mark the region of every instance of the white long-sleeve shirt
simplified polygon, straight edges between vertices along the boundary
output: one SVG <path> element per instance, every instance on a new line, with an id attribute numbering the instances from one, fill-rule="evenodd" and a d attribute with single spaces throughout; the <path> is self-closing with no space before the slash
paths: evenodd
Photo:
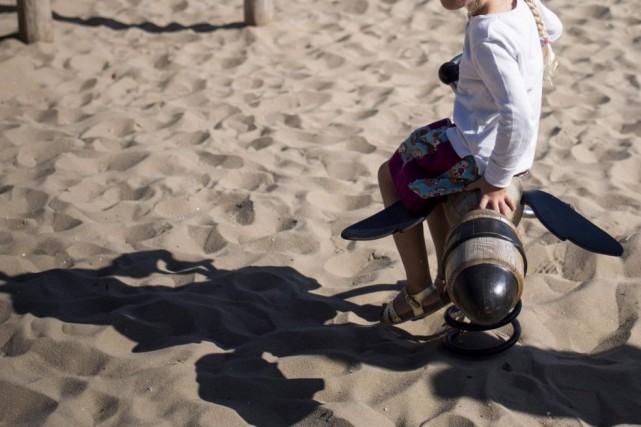
<path id="1" fill-rule="evenodd" d="M 534 160 L 541 108 L 543 76 L 543 57 L 540 37 L 531 11 L 524 0 L 517 0 L 516 8 L 506 12 L 471 17 L 466 28 L 464 48 L 459 66 L 459 80 L 454 105 L 453 119 L 456 126 L 449 129 L 447 133 L 455 152 L 461 157 L 473 155 L 481 173 L 491 185 L 503 188 L 508 186 L 513 176 L 531 168 Z M 562 32 L 562 23 L 556 15 L 537 0 L 535 0 L 545 23 L 550 43 L 558 39 Z"/>

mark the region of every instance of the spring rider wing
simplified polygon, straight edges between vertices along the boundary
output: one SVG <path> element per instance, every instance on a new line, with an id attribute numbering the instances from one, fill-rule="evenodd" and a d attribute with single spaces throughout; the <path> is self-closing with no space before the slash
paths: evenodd
<path id="1" fill-rule="evenodd" d="M 522 193 L 521 204 L 530 206 L 539 221 L 552 233 L 561 240 L 568 240 L 586 250 L 604 255 L 621 256 L 624 250 L 619 242 L 607 233 L 581 215 L 566 203 L 552 195 L 540 190 L 533 190 Z"/>

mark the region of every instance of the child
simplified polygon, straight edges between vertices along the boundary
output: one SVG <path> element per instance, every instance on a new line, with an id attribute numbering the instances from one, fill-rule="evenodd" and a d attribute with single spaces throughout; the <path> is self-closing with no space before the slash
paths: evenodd
<path id="1" fill-rule="evenodd" d="M 441 0 L 442 5 L 449 11 L 467 7 L 469 21 L 466 28 L 464 46 L 459 68 L 459 79 L 454 103 L 453 124 L 446 119 L 416 130 L 379 169 L 379 187 L 386 207 L 400 200 L 411 212 L 425 209 L 433 197 L 460 191 L 481 190 L 480 208 L 492 209 L 506 215 L 514 210 L 516 201 L 507 196 L 507 189 L 513 176 L 528 171 L 533 163 L 540 116 L 543 77 L 549 78 L 557 65 L 550 44 L 561 36 L 562 26 L 557 16 L 537 0 Z M 440 268 L 435 282 L 430 275 L 422 224 L 404 233 L 395 234 L 394 239 L 407 276 L 406 285 L 393 301 L 385 305 L 380 317 L 383 323 L 394 324 L 421 318 L 438 310 L 448 301 Z M 427 219 L 436 250 L 437 259 L 441 260 L 448 227 L 442 206 L 438 204 Z"/>

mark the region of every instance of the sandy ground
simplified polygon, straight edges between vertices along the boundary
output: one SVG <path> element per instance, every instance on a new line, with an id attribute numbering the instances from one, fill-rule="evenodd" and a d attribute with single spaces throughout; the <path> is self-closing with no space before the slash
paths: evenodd
<path id="1" fill-rule="evenodd" d="M 276 21 L 267 27 L 244 28 L 241 0 L 53 0 L 55 43 L 24 45 L 13 37 L 18 28 L 15 1 L 0 0 L 0 423 L 4 425 L 175 425 L 548 426 L 641 424 L 641 329 L 639 322 L 641 259 L 641 100 L 640 78 L 641 20 L 634 0 L 612 2 L 551 0 L 547 3 L 563 20 L 566 32 L 555 48 L 561 60 L 554 87 L 547 86 L 536 163 L 526 188 L 540 188 L 561 198 L 622 243 L 624 257 L 599 256 L 557 239 L 533 218 L 520 224 L 529 263 L 520 321 L 524 332 L 516 347 L 499 355 L 477 361 L 456 356 L 442 345 L 447 330 L 442 313 L 399 327 L 381 326 L 377 320 L 380 305 L 393 296 L 404 273 L 391 239 L 353 243 L 340 239 L 341 229 L 382 209 L 375 172 L 411 129 L 451 114 L 452 91 L 437 81 L 437 68 L 461 50 L 465 15 L 444 10 L 438 1 L 366 0 L 276 2 Z"/>

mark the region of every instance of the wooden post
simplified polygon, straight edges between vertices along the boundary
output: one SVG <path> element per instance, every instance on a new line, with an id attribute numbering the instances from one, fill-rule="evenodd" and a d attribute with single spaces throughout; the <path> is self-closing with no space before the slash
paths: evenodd
<path id="1" fill-rule="evenodd" d="M 273 17 L 273 0 L 244 0 L 244 9 L 245 23 L 248 25 L 252 25 L 256 26 L 265 25 L 272 21 Z"/>
<path id="2" fill-rule="evenodd" d="M 53 42 L 53 21 L 50 0 L 17 0 L 18 9 L 19 31 L 19 39 L 25 43 L 31 43 L 40 41 L 49 42 Z"/>

